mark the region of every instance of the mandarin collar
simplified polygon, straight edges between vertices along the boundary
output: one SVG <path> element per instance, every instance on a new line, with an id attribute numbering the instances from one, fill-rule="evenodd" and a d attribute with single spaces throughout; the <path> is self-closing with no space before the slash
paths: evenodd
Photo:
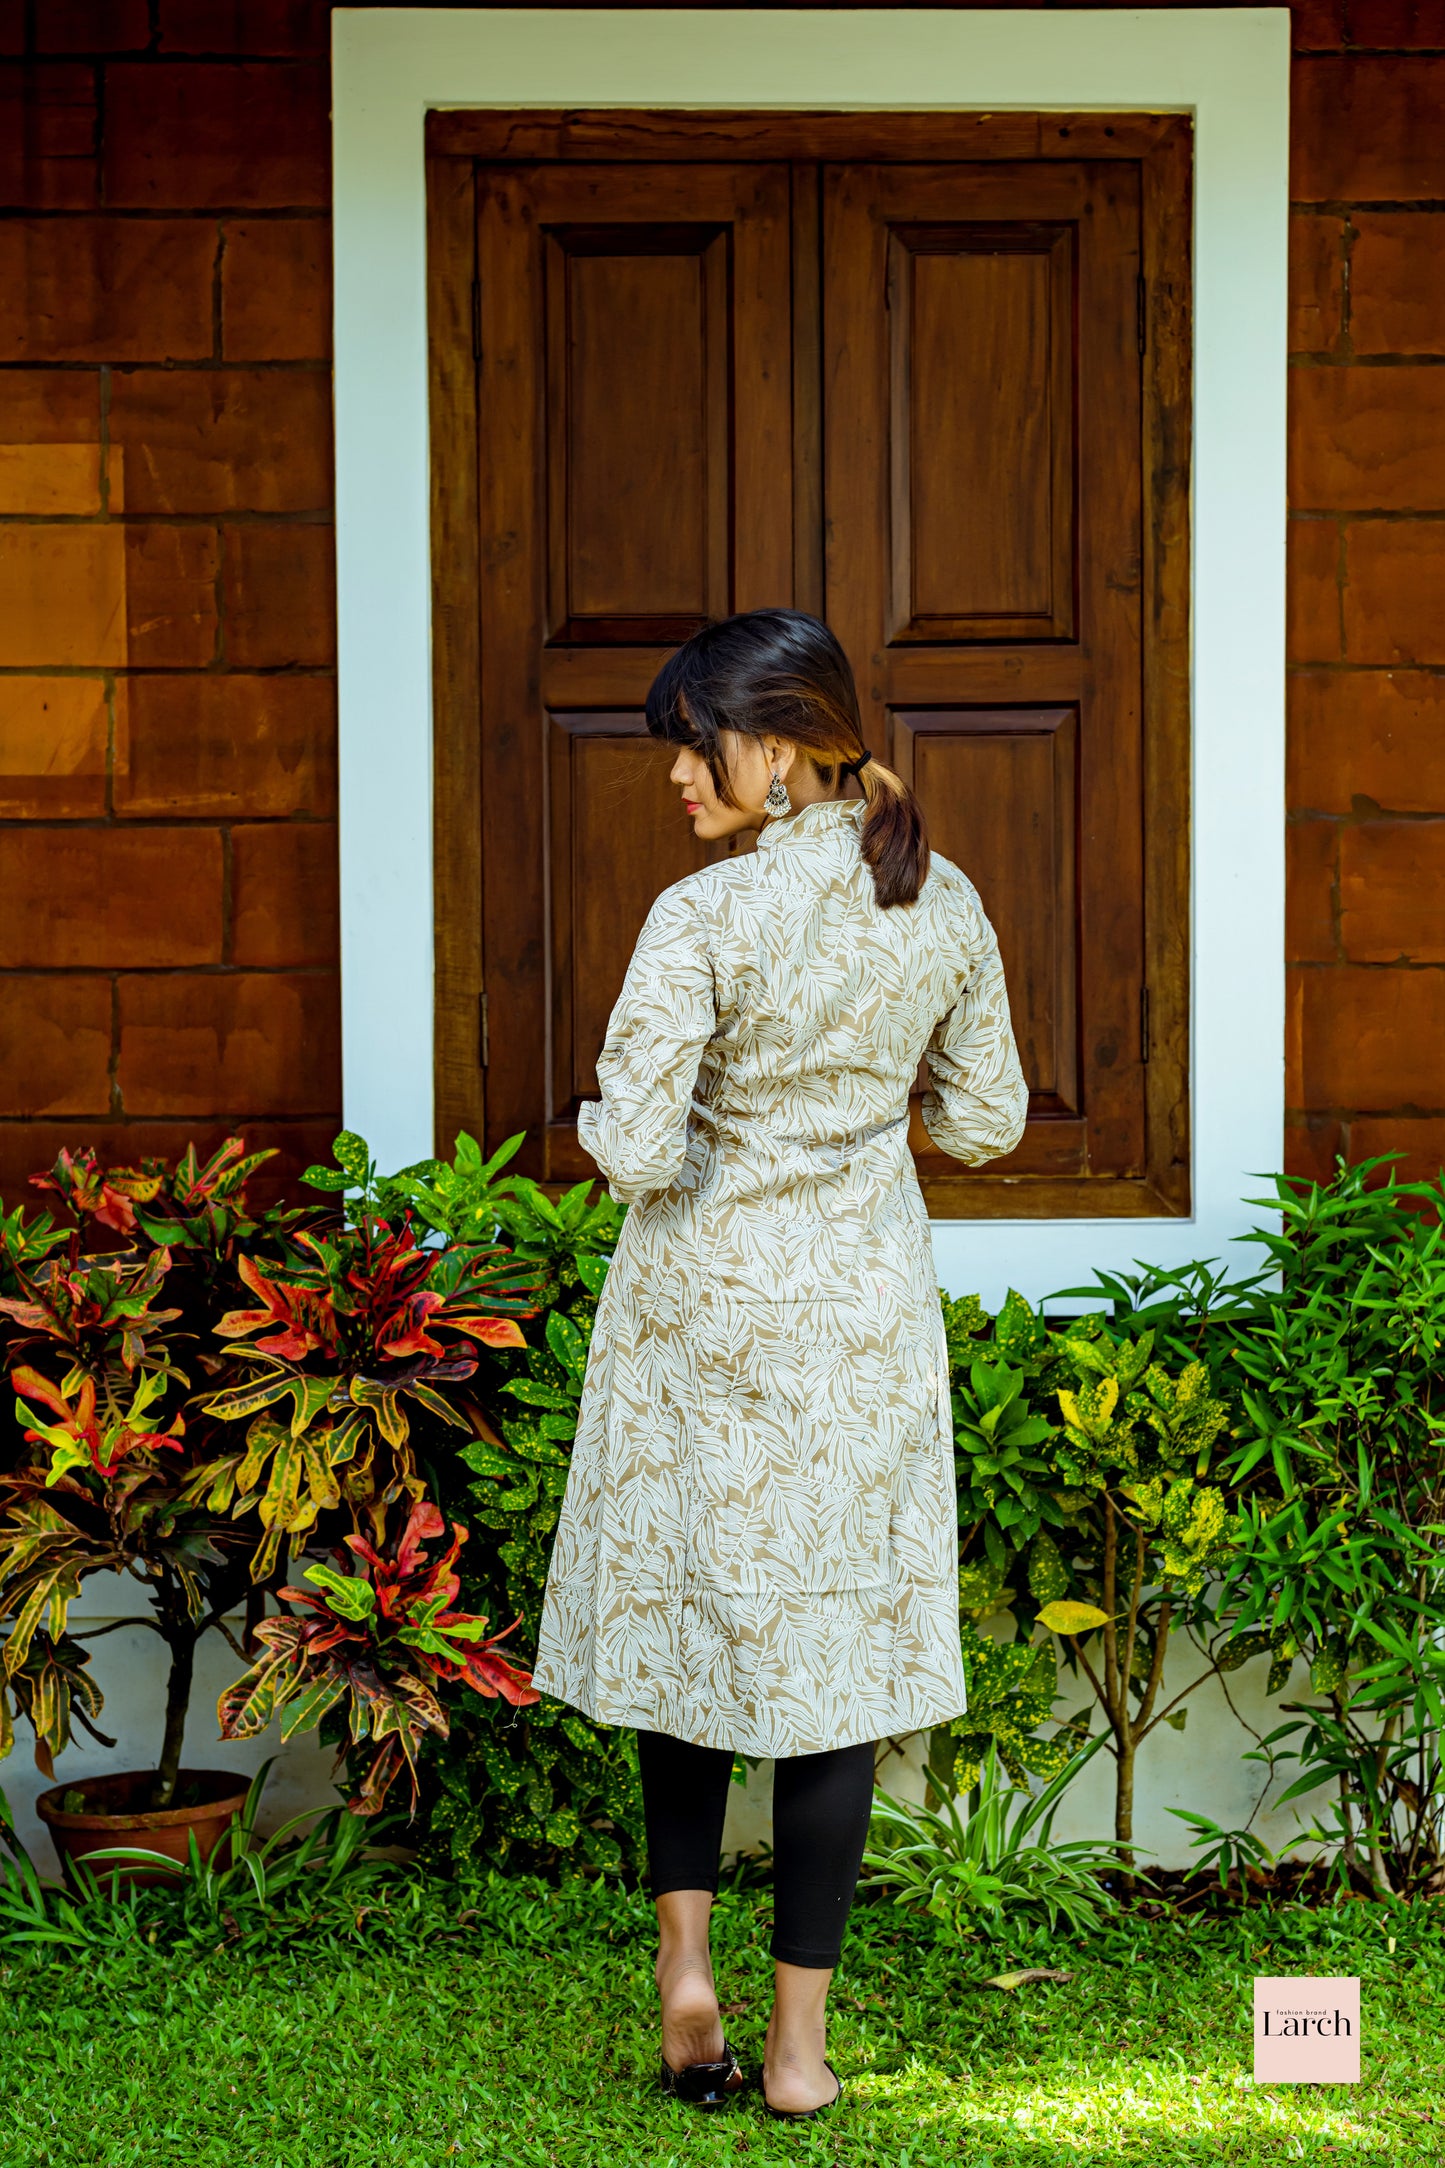
<path id="1" fill-rule="evenodd" d="M 815 839 L 829 832 L 837 832 L 845 822 L 857 825 L 865 808 L 866 801 L 860 799 L 820 800 L 803 805 L 795 813 L 778 820 L 769 820 L 759 833 L 756 848 L 760 851 L 769 851 L 781 845 Z"/>

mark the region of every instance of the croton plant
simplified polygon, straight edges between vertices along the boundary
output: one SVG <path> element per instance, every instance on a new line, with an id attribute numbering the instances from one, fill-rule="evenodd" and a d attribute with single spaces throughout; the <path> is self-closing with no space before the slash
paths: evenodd
<path id="1" fill-rule="evenodd" d="M 480 1236 L 439 1231 L 418 1169 L 379 1186 L 359 1138 L 337 1139 L 338 1169 L 311 1169 L 307 1178 L 328 1200 L 252 1213 L 246 1186 L 269 1155 L 230 1138 L 209 1158 L 106 1169 L 93 1151 L 62 1152 L 50 1173 L 33 1178 L 52 1207 L 0 1220 L 0 1342 L 18 1419 L 0 1446 L 0 1756 L 11 1748 L 16 1712 L 33 1726 L 37 1764 L 48 1775 L 76 1725 L 107 1745 L 86 1636 L 68 1622 L 87 1577 L 119 1572 L 144 1586 L 150 1609 L 133 1623 L 157 1632 L 169 1650 L 167 1707 L 152 1804 L 174 1803 L 197 1641 L 215 1629 L 249 1668 L 219 1703 L 223 1737 L 247 1737 L 279 1712 L 287 1735 L 336 1713 L 357 1812 L 373 1813 L 404 1769 L 415 1801 L 417 1751 L 424 1736 L 448 1731 L 441 1693 L 451 1687 L 524 1705 L 539 1698 L 483 1618 L 455 1610 L 460 1525 L 438 1555 L 446 1523 L 429 1495 L 428 1462 L 442 1439 L 473 1436 L 465 1388 L 491 1350 L 527 1347 L 519 1321 L 538 1310 L 538 1264 L 495 1242 L 496 1214 L 479 1212 Z"/>

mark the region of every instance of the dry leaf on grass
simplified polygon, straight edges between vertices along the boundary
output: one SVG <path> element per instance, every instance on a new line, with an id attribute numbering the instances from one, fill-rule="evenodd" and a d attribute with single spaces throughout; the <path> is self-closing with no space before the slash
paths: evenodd
<path id="1" fill-rule="evenodd" d="M 1006 1973 L 983 1980 L 982 1985 L 1012 1993 L 1022 1985 L 1038 1980 L 1069 1981 L 1074 1977 L 1072 1971 L 1043 1968 L 1030 1968 Z"/>

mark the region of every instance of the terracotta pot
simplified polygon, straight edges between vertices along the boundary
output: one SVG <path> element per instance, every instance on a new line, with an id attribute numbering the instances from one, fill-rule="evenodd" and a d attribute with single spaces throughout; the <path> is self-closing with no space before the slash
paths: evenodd
<path id="1" fill-rule="evenodd" d="M 83 1779 L 45 1791 L 36 1801 L 36 1812 L 48 1828 L 63 1864 L 113 1846 L 144 1848 L 181 1862 L 187 1861 L 192 1834 L 203 1859 L 209 1858 L 244 1805 L 249 1782 L 235 1772 L 181 1771 L 176 1788 L 180 1797 L 199 1802 L 156 1811 L 145 1808 L 155 1782 L 155 1772 L 130 1772 Z M 100 1862 L 96 1871 L 104 1880 L 117 1871 L 123 1886 L 173 1881 L 164 1870 L 148 1871 L 136 1864 Z M 64 1808 L 61 1801 L 78 1792 L 84 1804 L 77 1808 Z"/>

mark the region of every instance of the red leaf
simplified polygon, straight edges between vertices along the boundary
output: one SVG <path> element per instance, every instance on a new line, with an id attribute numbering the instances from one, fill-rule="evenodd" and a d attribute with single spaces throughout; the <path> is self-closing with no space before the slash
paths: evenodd
<path id="1" fill-rule="evenodd" d="M 397 1551 L 396 1566 L 400 1575 L 405 1576 L 415 1571 L 423 1556 L 422 1544 L 443 1535 L 446 1524 L 440 1509 L 431 1501 L 421 1500 L 413 1504 Z"/>
<path id="2" fill-rule="evenodd" d="M 103 1180 L 100 1191 L 100 1203 L 94 1215 L 98 1223 L 122 1234 L 132 1233 L 136 1226 L 135 1214 L 129 1198 Z"/>
<path id="3" fill-rule="evenodd" d="M 378 1326 L 375 1341 L 377 1353 L 397 1359 L 425 1354 L 441 1355 L 446 1352 L 444 1345 L 428 1335 L 424 1329 L 426 1318 L 443 1306 L 444 1298 L 433 1291 L 421 1291 L 412 1295 L 404 1305 Z"/>
<path id="4" fill-rule="evenodd" d="M 473 1688 L 489 1698 L 500 1696 L 514 1707 L 530 1706 L 540 1701 L 541 1693 L 532 1686 L 530 1671 L 513 1665 L 503 1656 L 494 1652 L 494 1645 L 489 1643 L 471 1653 L 461 1670 L 461 1675 Z"/>
<path id="5" fill-rule="evenodd" d="M 29 1400 L 40 1402 L 68 1421 L 72 1419 L 71 1406 L 57 1387 L 29 1366 L 19 1366 L 11 1373 L 11 1381 L 17 1393 Z M 93 1409 L 94 1397 L 94 1386 L 90 1385 L 91 1404 Z"/>
<path id="6" fill-rule="evenodd" d="M 518 1325 L 511 1318 L 489 1317 L 472 1317 L 448 1320 L 455 1329 L 492 1347 L 524 1347 L 528 1344 Z"/>

